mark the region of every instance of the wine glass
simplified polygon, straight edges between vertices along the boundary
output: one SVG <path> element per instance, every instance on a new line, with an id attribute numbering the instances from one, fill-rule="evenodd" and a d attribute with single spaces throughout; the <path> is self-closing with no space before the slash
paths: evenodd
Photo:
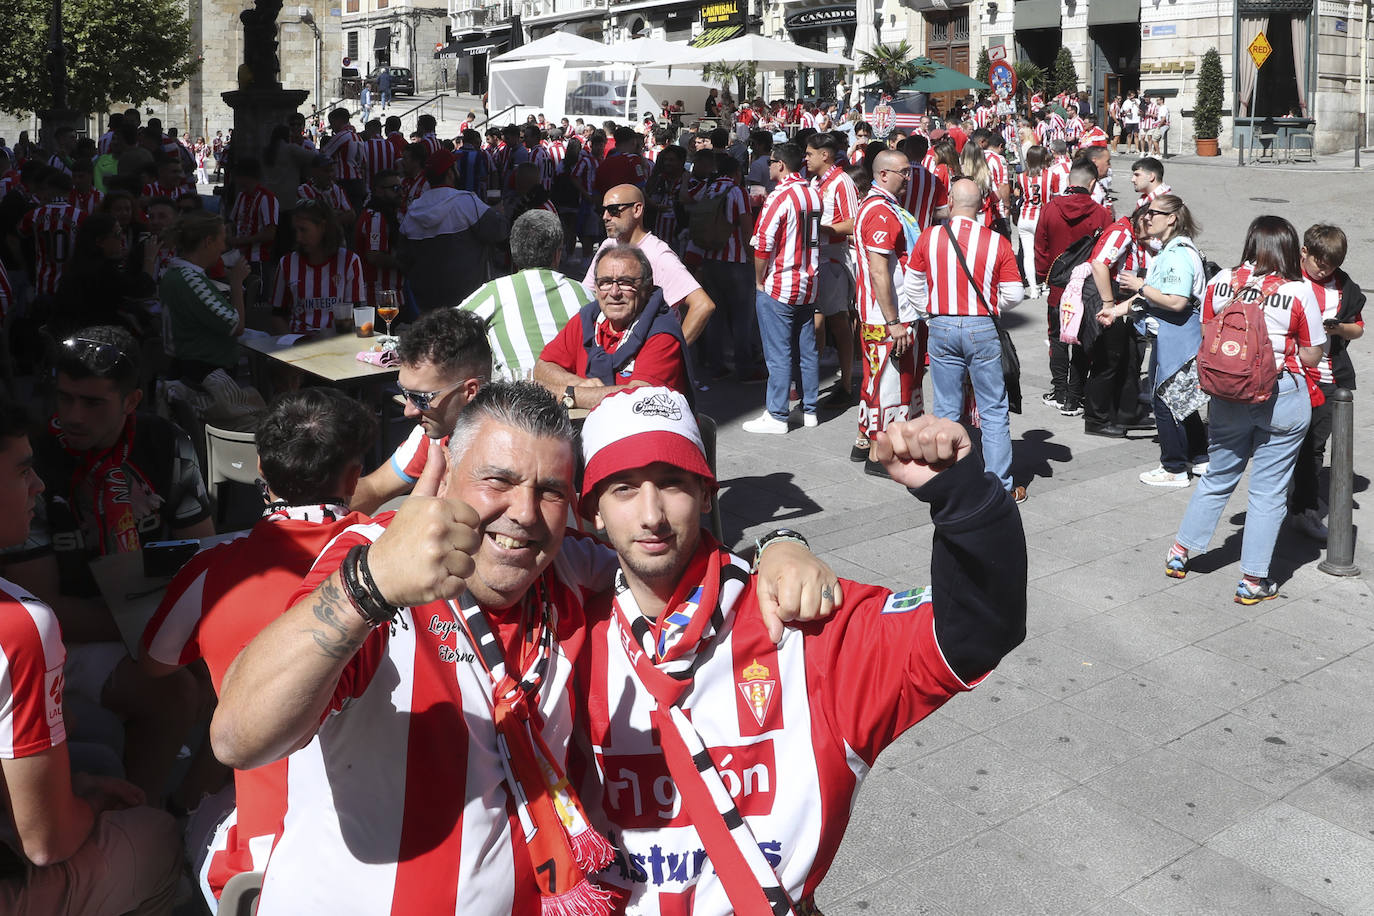
<path id="1" fill-rule="evenodd" d="M 377 309 L 377 315 L 386 322 L 386 336 L 391 337 L 391 323 L 399 315 L 399 290 L 380 290 L 378 294 Z"/>

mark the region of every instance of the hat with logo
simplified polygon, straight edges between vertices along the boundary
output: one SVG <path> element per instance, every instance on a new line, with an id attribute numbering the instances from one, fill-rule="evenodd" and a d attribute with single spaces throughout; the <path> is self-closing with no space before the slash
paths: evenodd
<path id="1" fill-rule="evenodd" d="M 431 178 L 440 179 L 456 164 L 458 158 L 451 152 L 442 148 L 428 156 L 425 166 L 425 171 Z"/>
<path id="2" fill-rule="evenodd" d="M 705 449 L 695 417 L 684 395 L 665 387 L 635 387 L 607 397 L 588 416 L 582 430 L 584 464 L 582 508 L 585 514 L 590 510 L 599 484 L 614 475 L 661 461 L 705 478 L 712 490 L 716 487 L 715 477 L 706 460 Z"/>

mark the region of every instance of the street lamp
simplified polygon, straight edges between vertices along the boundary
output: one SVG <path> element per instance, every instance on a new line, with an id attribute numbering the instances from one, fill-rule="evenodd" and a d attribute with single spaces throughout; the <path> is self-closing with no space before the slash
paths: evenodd
<path id="1" fill-rule="evenodd" d="M 322 40 L 321 32 L 310 8 L 302 5 L 298 7 L 298 17 L 300 22 L 307 25 L 312 31 L 315 42 L 314 71 L 315 75 L 315 108 L 318 112 L 322 104 L 322 72 L 321 68 Z"/>

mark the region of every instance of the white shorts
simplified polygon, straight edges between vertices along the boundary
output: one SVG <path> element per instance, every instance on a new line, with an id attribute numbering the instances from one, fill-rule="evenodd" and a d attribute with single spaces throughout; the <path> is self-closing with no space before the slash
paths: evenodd
<path id="1" fill-rule="evenodd" d="M 98 642 L 94 643 L 76 643 L 68 647 L 64 673 L 65 690 L 79 695 L 98 704 L 100 703 L 103 690 L 115 668 L 129 653 L 122 642 Z"/>
<path id="2" fill-rule="evenodd" d="M 846 313 L 853 306 L 855 297 L 854 279 L 846 263 L 822 260 L 817 270 L 816 279 L 818 290 L 815 311 L 825 317 Z"/>

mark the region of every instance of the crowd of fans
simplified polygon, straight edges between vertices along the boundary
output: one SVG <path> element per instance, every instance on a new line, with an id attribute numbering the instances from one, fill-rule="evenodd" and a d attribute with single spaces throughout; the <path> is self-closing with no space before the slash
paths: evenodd
<path id="1" fill-rule="evenodd" d="M 474 113 L 452 139 L 424 114 L 408 138 L 396 116 L 355 128 L 342 108 L 313 141 L 296 115 L 260 151 L 181 140 L 130 109 L 98 141 L 56 130 L 50 150 L 0 146 L 0 306 L 9 345 L 0 415 L 0 675 L 0 772 L 11 804 L 0 826 L 0 908 L 7 912 L 168 913 L 184 859 L 211 909 L 235 875 L 267 872 L 260 913 L 522 911 L 602 913 L 633 905 L 673 913 L 695 892 L 694 913 L 773 912 L 786 896 L 805 912 L 847 823 L 857 768 L 948 697 L 977 683 L 1024 635 L 1026 569 L 1011 425 L 1022 404 L 998 318 L 1025 300 L 1045 300 L 1051 389 L 1037 399 L 1102 438 L 1154 431 L 1161 457 L 1142 485 L 1195 488 L 1162 572 L 1183 578 L 1250 468 L 1238 603 L 1276 597 L 1268 569 L 1282 522 L 1324 539 L 1321 479 L 1332 389 L 1355 385 L 1347 344 L 1362 335 L 1363 293 L 1342 269 L 1348 241 L 1339 227 L 1256 218 L 1235 267 L 1219 269 L 1198 251 L 1199 221 L 1164 179 L 1165 102 L 1130 96 L 1114 101 L 1104 127 L 1070 95 L 1018 110 L 990 97 L 883 137 L 836 107 L 712 99 L 714 120 L 684 123 L 676 105 L 643 126 L 529 123 L 480 130 Z M 717 490 L 696 398 L 724 380 L 762 385 L 744 432 L 784 436 L 859 407 L 850 459 L 931 504 L 937 596 L 839 582 L 784 530 L 760 539 L 753 570 L 697 527 Z M 380 432 L 373 408 L 297 376 L 235 418 L 255 431 L 265 511 L 252 530 L 189 561 L 138 638 L 130 641 L 97 587 L 91 561 L 216 532 L 195 434 L 245 387 L 238 339 L 247 328 L 312 337 L 393 289 L 404 300 L 395 385 L 413 429 L 386 462 L 367 467 Z M 1223 314 L 1252 309 L 1270 387 L 1244 397 L 1215 393 L 1204 343 Z M 806 698 L 785 712 L 826 721 L 762 752 L 754 739 L 781 726 L 785 696 Z M 1131 194 L 1111 191 L 1113 151 L 1126 144 Z M 211 161 L 225 183 L 204 197 Z M 569 416 L 587 416 L 578 450 Z"/>

